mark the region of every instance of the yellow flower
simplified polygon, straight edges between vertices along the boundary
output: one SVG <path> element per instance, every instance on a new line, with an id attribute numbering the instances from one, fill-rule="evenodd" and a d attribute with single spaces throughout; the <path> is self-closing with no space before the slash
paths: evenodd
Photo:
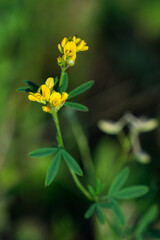
<path id="1" fill-rule="evenodd" d="M 50 99 L 50 105 L 51 103 L 54 107 L 58 108 L 61 102 L 61 94 L 59 92 L 55 92 L 55 91 L 51 94 Z"/>
<path id="2" fill-rule="evenodd" d="M 51 77 L 47 78 L 47 79 L 45 83 L 45 84 L 51 91 L 53 89 L 54 85 L 54 78 Z"/>
<path id="3" fill-rule="evenodd" d="M 76 50 L 77 52 L 81 51 L 85 51 L 88 50 L 89 47 L 87 46 L 85 41 L 80 39 L 81 38 L 77 38 L 75 35 L 72 39 L 73 41 L 76 45 Z"/>
<path id="4" fill-rule="evenodd" d="M 61 45 L 63 49 L 64 47 L 68 41 L 68 39 L 66 37 L 62 40 Z"/>
<path id="5" fill-rule="evenodd" d="M 72 41 L 68 41 L 64 47 L 64 55 L 68 56 L 72 56 L 76 55 L 76 44 Z"/>
<path id="6" fill-rule="evenodd" d="M 62 58 L 60 57 L 57 58 L 58 65 L 62 65 L 63 63 Z"/>
<path id="7" fill-rule="evenodd" d="M 42 106 L 42 110 L 45 112 L 50 112 L 51 110 L 50 106 L 48 105 L 46 106 Z"/>
<path id="8" fill-rule="evenodd" d="M 45 99 L 47 102 L 49 100 L 51 92 L 49 87 L 46 85 L 44 84 L 40 86 L 38 90 L 38 94 L 39 92 Z"/>
<path id="9" fill-rule="evenodd" d="M 54 91 L 53 92 L 50 97 L 50 104 L 54 106 L 56 108 L 58 108 L 62 106 L 68 97 L 68 94 L 65 92 L 62 93 L 62 95 L 58 92 Z"/>
<path id="10" fill-rule="evenodd" d="M 61 95 L 60 93 L 53 90 L 54 83 L 54 79 L 50 77 L 46 80 L 45 84 L 41 85 L 38 90 L 37 93 L 30 92 L 28 98 L 31 101 L 35 101 L 43 104 L 47 104 L 47 105 L 42 107 L 42 109 L 43 111 L 51 113 L 51 111 L 55 109 L 57 111 L 60 109 L 65 102 L 68 97 L 68 94 L 65 92 L 64 91 Z"/>
<path id="11" fill-rule="evenodd" d="M 67 64 L 70 66 L 74 65 L 76 57 L 76 44 L 72 41 L 68 41 L 64 47 L 64 60 L 66 57 L 67 61 Z"/>
<path id="12" fill-rule="evenodd" d="M 87 46 L 85 41 L 80 38 L 78 38 L 75 36 L 73 37 L 67 38 L 65 37 L 61 42 L 61 44 L 58 44 L 58 48 L 61 53 L 63 54 L 62 58 L 60 57 L 57 58 L 57 61 L 60 66 L 61 66 L 66 63 L 69 65 L 67 66 L 73 66 L 75 62 L 76 58 L 76 53 L 80 51 L 84 51 L 88 50 L 89 47 Z"/>
<path id="13" fill-rule="evenodd" d="M 34 101 L 45 104 L 46 103 L 45 98 L 44 96 L 43 96 L 39 93 L 38 92 L 36 93 L 29 92 L 28 98 L 30 101 Z"/>
<path id="14" fill-rule="evenodd" d="M 61 101 L 63 102 L 67 100 L 65 99 L 67 99 L 69 95 L 65 92 L 62 92 Z"/>

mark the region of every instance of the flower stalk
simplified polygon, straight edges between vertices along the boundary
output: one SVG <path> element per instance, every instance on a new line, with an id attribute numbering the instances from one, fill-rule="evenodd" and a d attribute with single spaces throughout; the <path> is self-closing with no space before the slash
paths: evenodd
<path id="1" fill-rule="evenodd" d="M 62 84 L 63 77 L 65 70 L 65 64 L 64 62 L 62 69 L 59 82 L 59 90 Z"/>
<path id="2" fill-rule="evenodd" d="M 53 111 L 52 114 L 55 124 L 57 132 L 57 138 L 58 146 L 60 147 L 64 147 L 62 136 L 60 127 L 58 117 L 57 112 Z M 76 185 L 80 190 L 86 197 L 88 200 L 92 201 L 93 199 L 91 195 L 90 194 L 81 183 L 75 173 L 70 169 L 71 174 Z"/>

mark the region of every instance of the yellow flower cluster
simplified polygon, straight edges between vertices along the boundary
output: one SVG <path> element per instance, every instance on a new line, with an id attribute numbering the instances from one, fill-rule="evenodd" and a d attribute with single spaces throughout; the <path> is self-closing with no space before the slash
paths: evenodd
<path id="1" fill-rule="evenodd" d="M 69 66 L 73 66 L 75 62 L 76 58 L 76 53 L 81 51 L 85 51 L 88 50 L 89 47 L 87 46 L 85 41 L 80 38 L 77 38 L 75 35 L 74 37 L 66 38 L 66 37 L 62 40 L 61 44 L 58 44 L 58 48 L 59 50 L 63 55 L 62 57 L 58 57 L 57 60 L 58 64 L 61 66 L 65 64 L 67 64 Z"/>
<path id="2" fill-rule="evenodd" d="M 53 90 L 54 84 L 54 79 L 50 77 L 46 80 L 45 84 L 41 85 L 36 93 L 30 92 L 28 96 L 28 98 L 30 101 L 34 101 L 47 105 L 42 107 L 43 111 L 48 112 L 52 112 L 50 111 L 54 108 L 57 112 L 60 109 L 65 102 L 68 97 L 68 94 L 65 92 L 62 93 L 62 94 Z"/>

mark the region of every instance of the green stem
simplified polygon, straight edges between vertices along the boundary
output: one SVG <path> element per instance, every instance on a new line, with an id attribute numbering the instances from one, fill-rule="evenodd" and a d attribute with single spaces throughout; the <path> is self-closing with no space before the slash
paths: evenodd
<path id="1" fill-rule="evenodd" d="M 64 147 L 63 141 L 60 128 L 58 117 L 57 112 L 53 111 L 52 114 L 56 127 L 57 131 L 57 140 L 59 147 Z"/>
<path id="2" fill-rule="evenodd" d="M 65 62 L 64 65 L 63 65 L 60 77 L 59 84 L 59 89 L 61 87 L 64 73 L 65 71 Z"/>
<path id="3" fill-rule="evenodd" d="M 58 118 L 57 112 L 53 111 L 52 114 L 56 127 L 57 131 L 57 138 L 58 146 L 60 147 L 64 147 L 63 141 L 62 137 L 59 123 Z M 79 180 L 75 173 L 71 170 L 70 169 L 71 174 L 76 185 L 80 190 L 88 199 L 92 201 L 93 200 L 90 194 L 84 187 Z"/>
<path id="4" fill-rule="evenodd" d="M 92 201 L 93 200 L 90 194 L 89 193 L 83 186 L 77 177 L 75 173 L 71 170 L 70 171 L 72 176 L 77 186 L 81 191 L 88 199 Z"/>

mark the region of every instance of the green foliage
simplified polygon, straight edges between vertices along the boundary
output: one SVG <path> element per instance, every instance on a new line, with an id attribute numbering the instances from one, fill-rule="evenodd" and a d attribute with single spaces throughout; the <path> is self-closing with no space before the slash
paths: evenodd
<path id="1" fill-rule="evenodd" d="M 30 153 L 29 154 L 30 157 L 44 157 L 49 156 L 55 153 L 60 149 L 56 147 L 50 147 L 48 148 L 42 148 L 35 150 Z"/>
<path id="2" fill-rule="evenodd" d="M 66 106 L 74 109 L 80 111 L 84 111 L 84 112 L 88 111 L 88 108 L 85 106 L 81 104 L 73 102 L 66 102 L 65 105 Z"/>
<path id="3" fill-rule="evenodd" d="M 56 76 L 54 80 L 54 85 L 56 85 L 58 83 L 59 79 L 57 76 Z"/>
<path id="4" fill-rule="evenodd" d="M 45 186 L 46 186 L 50 185 L 56 176 L 60 165 L 61 156 L 61 152 L 60 149 L 54 157 L 49 166 L 47 173 L 45 182 Z"/>
<path id="5" fill-rule="evenodd" d="M 37 92 L 37 91 L 39 87 L 37 84 L 31 81 L 26 80 L 23 82 L 29 86 L 25 87 L 21 87 L 16 90 L 19 92 L 33 92 L 33 93 Z"/>
<path id="6" fill-rule="evenodd" d="M 148 191 L 148 187 L 144 186 L 139 186 L 139 185 L 137 186 L 133 186 L 125 188 L 115 194 L 114 196 L 119 199 L 131 199 L 139 197 L 147 193 Z"/>
<path id="7" fill-rule="evenodd" d="M 109 189 L 109 196 L 115 195 L 113 194 L 116 193 L 117 191 L 118 190 L 124 185 L 128 178 L 129 174 L 129 168 L 127 167 L 121 172 L 119 172 L 121 173 L 117 175 L 117 176 L 112 183 Z"/>
<path id="8" fill-rule="evenodd" d="M 122 225 L 125 225 L 125 218 L 122 210 L 121 209 L 120 205 L 119 204 L 115 199 L 111 199 L 111 202 L 112 206 L 111 207 L 116 220 L 117 220 L 118 223 Z"/>
<path id="9" fill-rule="evenodd" d="M 63 157 L 69 169 L 73 170 L 72 171 L 78 175 L 82 176 L 83 174 L 83 173 L 80 167 L 74 158 L 64 149 L 63 148 L 62 153 Z"/>
<path id="10" fill-rule="evenodd" d="M 96 202 L 96 210 L 97 216 L 99 220 L 102 225 L 104 223 L 104 219 L 102 213 L 101 215 L 101 210 L 98 209 L 101 208 L 111 209 L 118 224 L 123 226 L 124 224 L 125 226 L 125 218 L 122 210 L 120 206 L 120 205 L 116 199 L 131 199 L 142 196 L 148 192 L 148 188 L 145 186 L 133 186 L 121 189 L 126 182 L 129 176 L 130 171 L 128 167 L 126 167 L 116 176 L 111 185 L 108 192 L 108 195 L 102 194 L 106 185 L 103 183 L 98 179 L 96 181 L 96 186 L 95 190 L 91 185 L 88 185 L 88 187 L 89 191 L 93 198 Z M 93 213 L 95 209 L 93 210 L 93 205 L 91 205 L 92 207 L 89 208 L 86 213 L 87 216 L 91 216 Z M 107 200 L 107 202 L 103 201 Z M 92 214 L 89 213 L 92 212 Z"/>
<path id="11" fill-rule="evenodd" d="M 60 90 L 61 93 L 66 91 L 67 90 L 68 82 L 68 74 L 65 72 L 63 76 L 62 83 Z"/>
<path id="12" fill-rule="evenodd" d="M 106 184 L 101 182 L 99 179 L 96 179 L 96 188 L 95 189 L 90 185 L 88 185 L 88 189 L 92 196 L 95 197 L 100 195 L 104 190 L 106 186 Z"/>
<path id="13" fill-rule="evenodd" d="M 121 189 L 125 183 L 127 179 L 129 176 L 129 170 L 130 169 L 126 168 L 120 172 L 113 181 L 110 188 L 109 189 L 108 197 L 110 198 L 111 197 L 121 199 L 131 199 L 139 197 L 147 193 L 148 191 L 148 187 L 141 185 L 143 186 L 136 186 L 138 185 L 129 187 L 122 189 Z"/>
<path id="14" fill-rule="evenodd" d="M 137 236 L 141 235 L 145 233 L 148 227 L 152 222 L 153 221 L 154 221 L 157 216 L 158 212 L 158 208 L 157 205 L 154 205 L 149 208 L 149 209 L 144 215 L 139 222 L 136 229 L 136 234 Z"/>
<path id="15" fill-rule="evenodd" d="M 89 81 L 81 85 L 74 89 L 70 92 L 69 91 L 69 95 L 68 99 L 70 99 L 84 92 L 93 86 L 94 82 L 95 81 L 90 80 L 92 81 Z"/>
<path id="16" fill-rule="evenodd" d="M 63 148 L 56 147 L 52 147 L 50 148 L 43 148 L 32 151 L 29 155 L 29 156 L 34 158 L 39 157 L 39 158 L 44 157 L 51 156 L 49 155 L 55 154 L 55 155 L 48 169 L 46 178 L 45 185 L 48 186 L 54 179 L 58 171 L 60 163 L 61 158 L 63 155 L 64 160 L 67 165 L 69 169 L 78 175 L 82 176 L 83 174 L 83 173 L 79 165 L 73 157 Z"/>
<path id="17" fill-rule="evenodd" d="M 100 208 L 98 204 L 96 204 L 96 211 L 97 217 L 100 223 L 103 224 L 105 223 L 104 217 Z"/>
<path id="18" fill-rule="evenodd" d="M 24 80 L 24 84 L 25 83 L 29 86 L 30 86 L 36 93 L 39 87 L 36 83 L 33 82 L 28 80 Z"/>
<path id="19" fill-rule="evenodd" d="M 21 92 L 33 92 L 33 89 L 28 87 L 18 87 L 20 88 L 16 89 L 16 91 Z"/>
<path id="20" fill-rule="evenodd" d="M 86 212 L 84 216 L 84 217 L 88 219 L 89 218 L 92 216 L 95 210 L 96 206 L 95 202 L 94 204 L 91 205 Z"/>

